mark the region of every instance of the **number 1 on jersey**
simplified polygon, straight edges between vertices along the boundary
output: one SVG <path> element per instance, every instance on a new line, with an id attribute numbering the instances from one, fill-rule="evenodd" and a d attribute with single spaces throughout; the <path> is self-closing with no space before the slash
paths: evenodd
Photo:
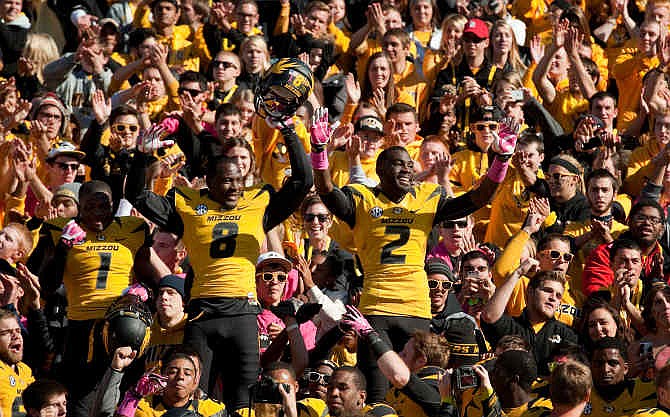
<path id="1" fill-rule="evenodd" d="M 405 264 L 406 255 L 400 255 L 394 254 L 391 252 L 401 247 L 407 243 L 410 237 L 410 229 L 406 226 L 386 226 L 384 233 L 386 235 L 399 235 L 399 238 L 388 243 L 382 247 L 380 262 L 382 264 Z"/>
<path id="2" fill-rule="evenodd" d="M 108 252 L 100 252 L 98 254 L 100 258 L 100 264 L 96 281 L 96 289 L 106 289 L 108 275 L 110 270 L 111 264 L 112 253 Z"/>

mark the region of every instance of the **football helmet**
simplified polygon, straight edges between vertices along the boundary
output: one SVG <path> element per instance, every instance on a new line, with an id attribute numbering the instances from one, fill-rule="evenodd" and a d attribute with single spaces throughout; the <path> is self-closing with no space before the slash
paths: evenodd
<path id="1" fill-rule="evenodd" d="M 297 58 L 282 58 L 273 64 L 264 74 L 255 91 L 255 105 L 256 111 L 263 119 L 268 118 L 282 120 L 293 116 L 299 107 L 306 101 L 312 90 L 314 83 L 313 74 L 307 65 Z"/>
<path id="2" fill-rule="evenodd" d="M 103 330 L 103 340 L 105 348 L 108 354 L 112 354 L 119 347 L 128 346 L 137 351 L 137 356 L 140 356 L 148 345 L 150 337 L 150 330 L 152 323 L 152 315 L 148 307 L 141 300 L 138 296 L 131 294 L 127 294 L 116 300 L 108 309 L 105 316 L 105 324 Z"/>

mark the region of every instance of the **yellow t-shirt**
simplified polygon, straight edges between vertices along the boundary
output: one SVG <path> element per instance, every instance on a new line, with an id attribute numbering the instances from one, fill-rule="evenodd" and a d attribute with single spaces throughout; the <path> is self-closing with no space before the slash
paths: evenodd
<path id="1" fill-rule="evenodd" d="M 423 183 L 413 188 L 399 203 L 391 202 L 382 192 L 357 184 L 344 187 L 352 196 L 355 206 L 355 224 L 353 229 L 354 241 L 365 275 L 364 286 L 359 308 L 365 314 L 374 314 L 431 318 L 430 304 L 424 262 L 428 235 L 432 230 L 433 222 L 440 199 L 445 190 L 437 184 Z"/>
<path id="2" fill-rule="evenodd" d="M 102 319 L 111 304 L 131 282 L 131 275 L 136 253 L 149 240 L 149 228 L 142 218 L 129 216 L 115 218 L 102 232 L 87 231 L 85 240 L 82 244 L 73 246 L 68 252 L 63 277 L 63 283 L 66 290 L 68 305 L 67 318 L 73 320 Z M 55 245 L 59 241 L 63 228 L 69 219 L 58 218 L 44 224 L 45 231 L 49 231 Z"/>
<path id="3" fill-rule="evenodd" d="M 265 183 L 245 190 L 236 207 L 231 210 L 224 210 L 220 204 L 209 198 L 207 190 L 195 190 L 185 187 L 175 187 L 175 207 L 184 224 L 184 232 L 183 241 L 187 249 L 195 276 L 191 292 L 191 299 L 215 297 L 256 298 L 255 271 L 256 260 L 260 254 L 260 247 L 265 238 L 262 219 L 270 199 L 270 189 Z"/>
<path id="4" fill-rule="evenodd" d="M 23 404 L 21 394 L 29 384 L 35 381 L 30 368 L 24 362 L 19 362 L 15 365 L 16 369 L 3 361 L 0 361 L 0 408 L 3 417 L 22 417 L 26 415 L 26 411 Z"/>
<path id="5" fill-rule="evenodd" d="M 621 395 L 612 402 L 605 401 L 598 393 L 596 389 L 592 389 L 590 400 L 585 409 L 584 414 L 593 417 L 613 417 L 611 416 L 623 417 L 632 416 L 638 409 L 655 406 L 657 401 L 655 383 L 652 381 L 646 382 L 636 379 L 628 382 L 631 384 L 630 388 L 624 389 Z"/>

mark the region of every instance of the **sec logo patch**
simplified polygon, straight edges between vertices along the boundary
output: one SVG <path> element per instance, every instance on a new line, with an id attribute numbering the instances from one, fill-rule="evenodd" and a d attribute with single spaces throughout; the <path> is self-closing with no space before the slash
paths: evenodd
<path id="1" fill-rule="evenodd" d="M 203 215 L 207 213 L 208 211 L 208 207 L 204 204 L 199 204 L 195 209 L 195 213 L 198 215 Z"/>
<path id="2" fill-rule="evenodd" d="M 383 213 L 383 209 L 379 207 L 375 206 L 377 207 L 373 207 L 369 212 L 370 216 L 373 218 L 377 218 L 381 217 Z"/>

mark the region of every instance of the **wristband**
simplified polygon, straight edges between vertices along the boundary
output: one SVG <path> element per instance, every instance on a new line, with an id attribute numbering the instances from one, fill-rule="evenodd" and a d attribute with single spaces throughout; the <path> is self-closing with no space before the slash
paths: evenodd
<path id="1" fill-rule="evenodd" d="M 116 414 L 125 417 L 134 417 L 136 411 L 140 400 L 132 391 L 132 389 L 127 391 L 121 404 L 118 406 Z"/>
<path id="2" fill-rule="evenodd" d="M 502 183 L 505 178 L 506 174 L 509 164 L 507 161 L 502 161 L 496 157 L 493 163 L 489 168 L 487 172 L 487 177 L 493 182 L 498 184 Z"/>
<path id="3" fill-rule="evenodd" d="M 381 338 L 377 332 L 373 331 L 367 335 L 367 339 L 368 343 L 376 358 L 380 357 L 384 354 L 392 350 L 390 346 Z"/>
<path id="4" fill-rule="evenodd" d="M 321 152 L 317 152 L 311 151 L 310 156 L 313 169 L 318 170 L 327 170 L 329 166 L 328 155 L 327 151 L 325 149 Z"/>
<path id="5" fill-rule="evenodd" d="M 298 324 L 297 323 L 293 323 L 285 328 L 286 331 L 288 332 L 299 328 Z"/>

